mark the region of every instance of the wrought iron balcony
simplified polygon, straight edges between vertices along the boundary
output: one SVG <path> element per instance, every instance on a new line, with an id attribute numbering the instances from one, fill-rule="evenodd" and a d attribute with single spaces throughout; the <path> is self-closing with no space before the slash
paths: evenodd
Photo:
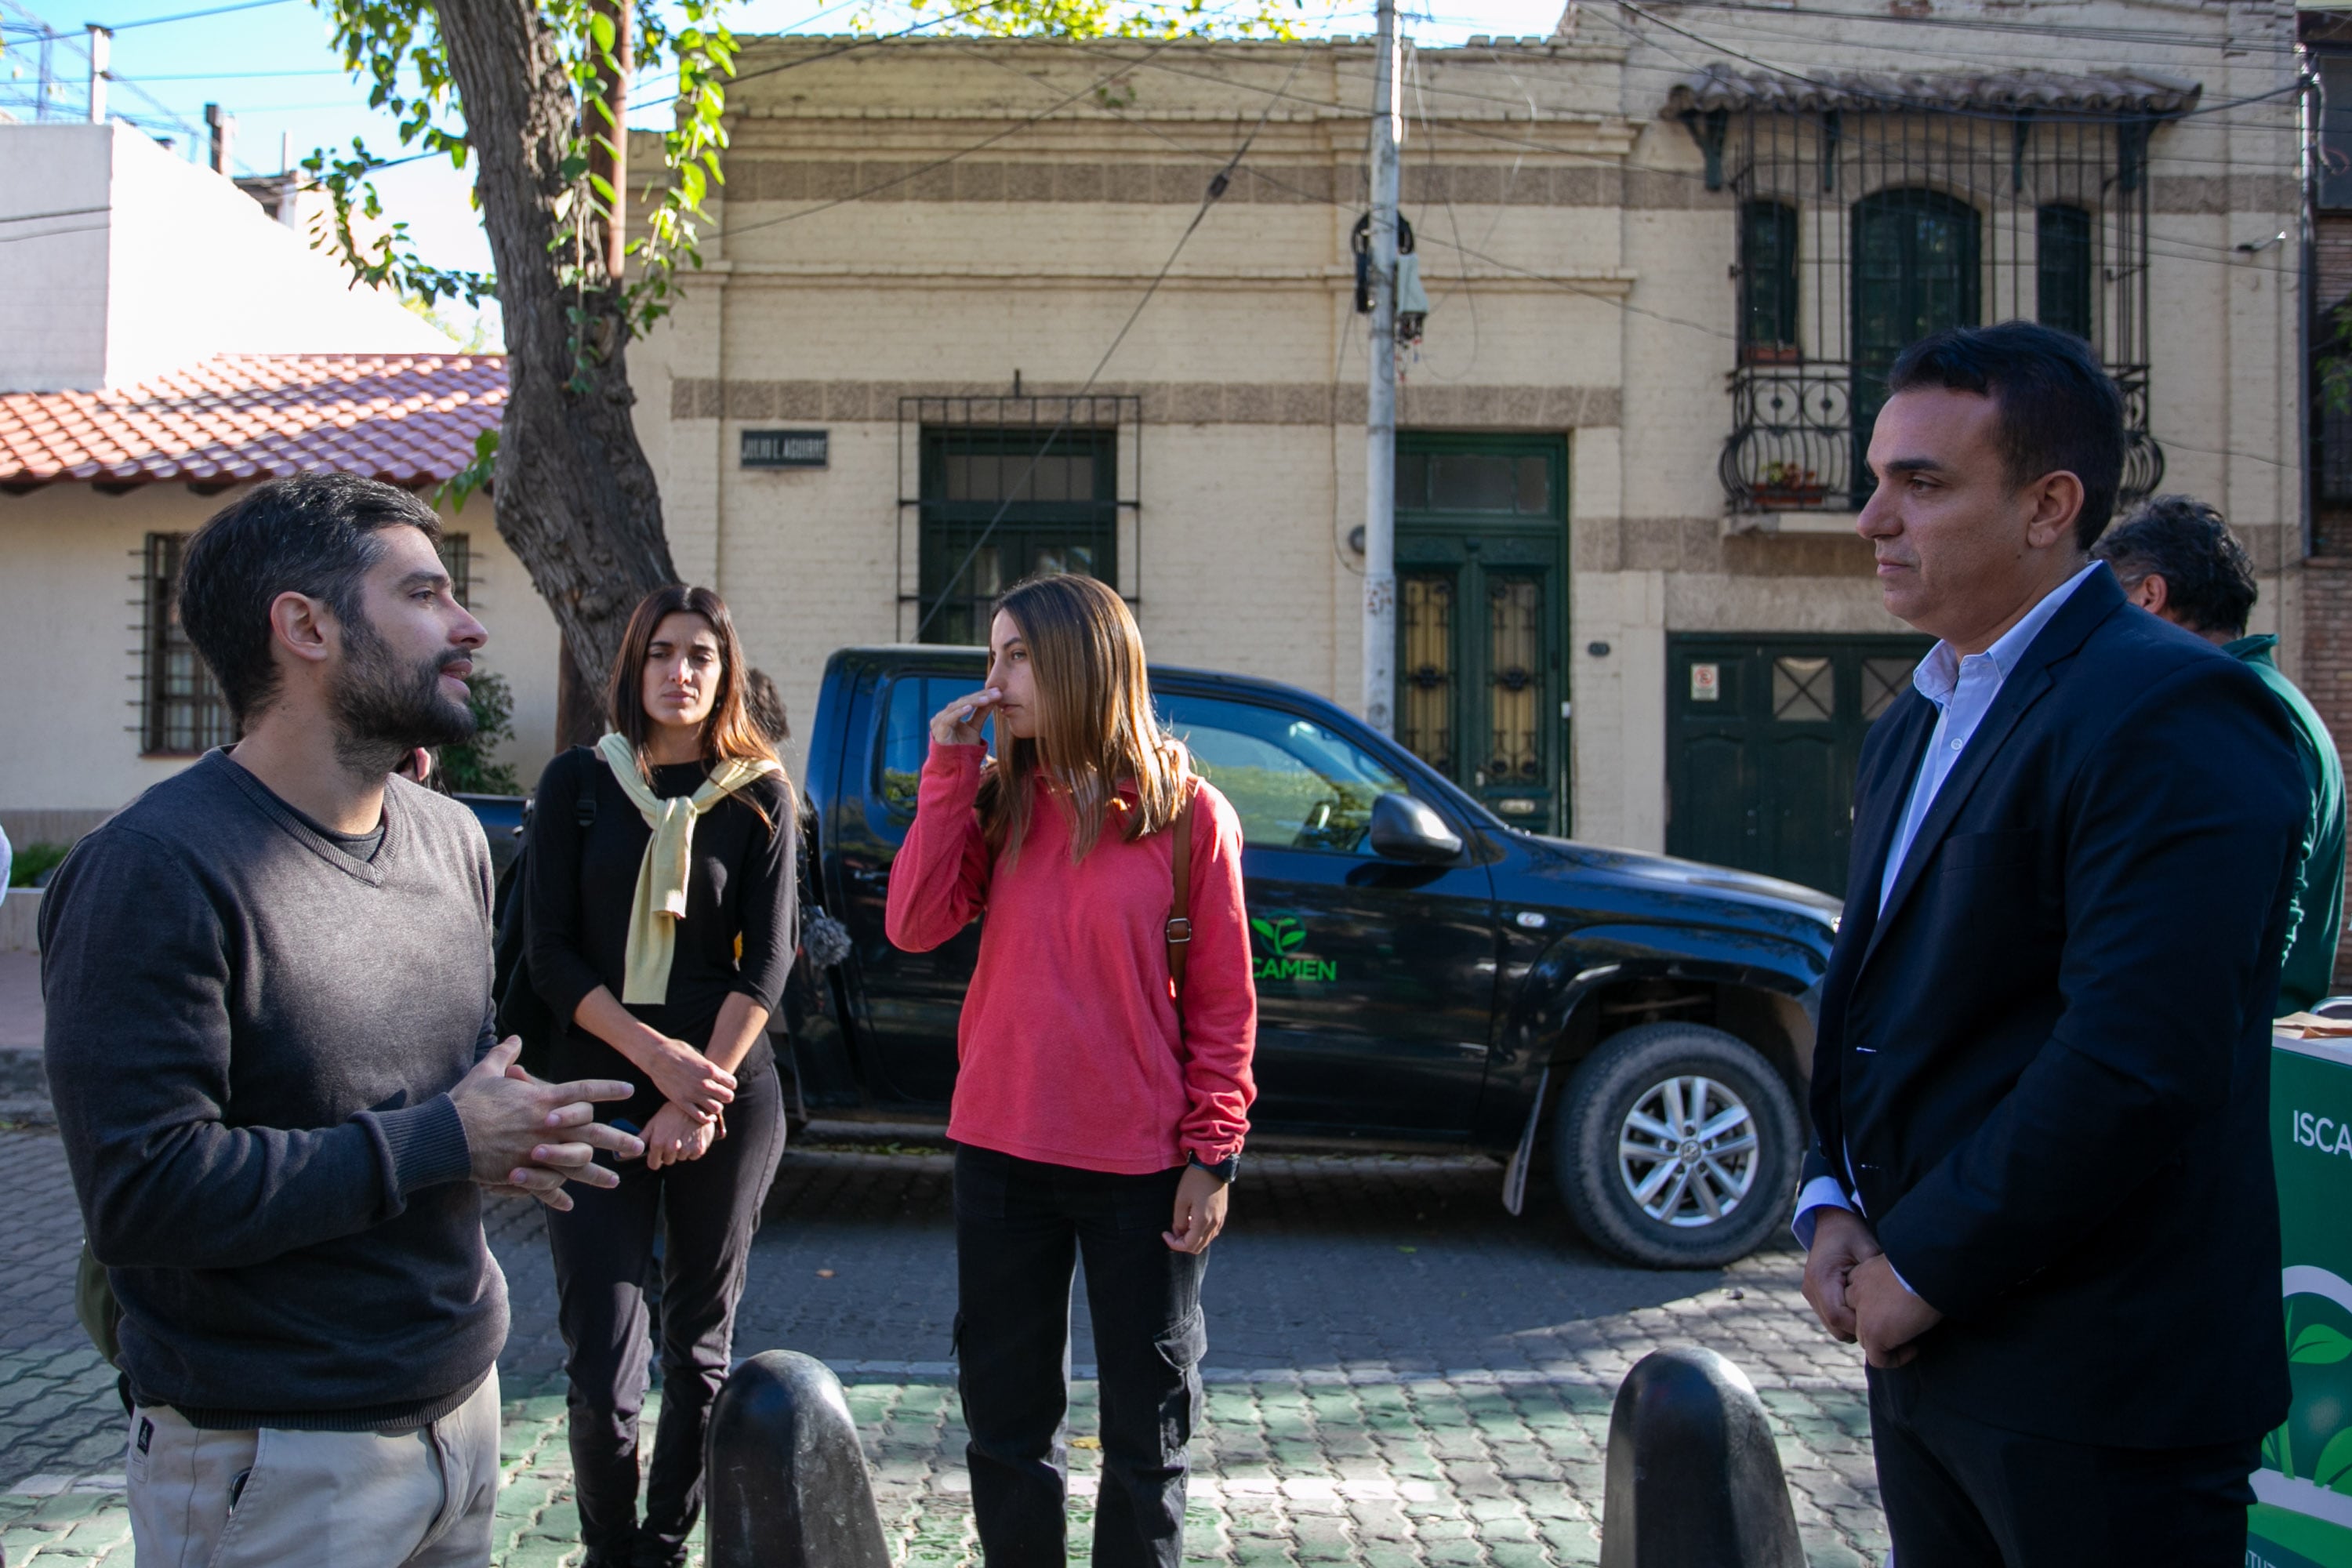
<path id="1" fill-rule="evenodd" d="M 1866 501 L 1874 485 L 1865 462 L 1871 419 L 1885 395 L 1877 378 L 1844 362 L 1790 360 L 1746 363 L 1732 374 L 1733 425 L 1718 464 L 1732 513 L 1854 511 Z M 2166 468 L 2162 450 L 2148 432 L 2147 366 L 2109 366 L 2125 395 L 2127 444 L 2118 508 L 2126 507 L 2156 491 Z"/>

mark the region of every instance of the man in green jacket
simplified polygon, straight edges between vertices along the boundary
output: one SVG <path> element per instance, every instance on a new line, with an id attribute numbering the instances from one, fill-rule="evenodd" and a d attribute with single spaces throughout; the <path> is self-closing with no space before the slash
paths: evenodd
<path id="1" fill-rule="evenodd" d="M 2315 710 L 2274 662 L 2275 635 L 2245 636 L 2247 622 L 2259 593 L 2252 562 L 2216 508 L 2188 496 L 2155 497 L 2101 539 L 2094 553 L 2107 562 L 2128 597 L 2139 606 L 2213 642 L 2251 667 L 2288 710 L 2311 799 L 2275 1016 L 2304 1010 L 2331 993 L 2342 921 L 2346 844 L 2345 773 L 2334 741 Z"/>

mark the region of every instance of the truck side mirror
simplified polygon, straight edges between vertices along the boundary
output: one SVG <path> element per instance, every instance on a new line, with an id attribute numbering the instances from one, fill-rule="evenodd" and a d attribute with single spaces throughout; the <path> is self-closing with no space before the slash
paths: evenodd
<path id="1" fill-rule="evenodd" d="M 1433 808 L 1408 794 L 1390 793 L 1380 795 L 1373 804 L 1369 837 L 1373 853 L 1383 858 L 1423 864 L 1444 864 L 1458 858 L 1465 844 Z"/>

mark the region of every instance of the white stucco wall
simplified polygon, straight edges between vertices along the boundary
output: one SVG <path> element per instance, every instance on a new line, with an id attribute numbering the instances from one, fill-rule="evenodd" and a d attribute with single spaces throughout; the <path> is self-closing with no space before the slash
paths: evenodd
<path id="1" fill-rule="evenodd" d="M 449 341 L 384 293 L 350 287 L 349 277 L 300 235 L 276 223 L 226 177 L 175 158 L 131 126 L 0 125 L 0 217 L 10 236 L 0 300 L 0 390 L 41 391 L 127 386 L 154 374 L 221 353 L 449 352 Z"/>
<path id="2" fill-rule="evenodd" d="M 191 532 L 237 492 L 199 498 L 179 485 L 148 485 L 116 497 L 98 494 L 87 486 L 60 483 L 21 496 L 0 495 L 0 665 L 16 672 L 0 689 L 0 816 L 28 813 L 86 813 L 115 809 L 187 764 L 189 757 L 142 756 L 140 730 L 140 575 L 147 534 Z M 506 678 L 514 692 L 516 738 L 497 754 L 514 764 L 527 788 L 553 751 L 558 637 L 552 617 L 492 527 L 487 501 L 477 501 L 462 514 L 443 513 L 445 529 L 467 535 L 473 560 L 471 605 L 492 637 L 480 662 Z"/>

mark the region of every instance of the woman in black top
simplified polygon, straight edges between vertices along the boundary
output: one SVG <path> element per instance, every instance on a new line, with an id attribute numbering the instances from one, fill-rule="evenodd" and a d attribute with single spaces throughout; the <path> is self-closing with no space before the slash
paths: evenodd
<path id="1" fill-rule="evenodd" d="M 709 1408 L 728 1371 L 732 1325 L 753 1232 L 784 1143 L 782 1097 L 765 1030 L 796 951 L 794 795 L 769 744 L 745 717 L 743 655 L 724 603 L 709 589 L 670 586 L 650 595 L 633 615 L 608 691 L 612 734 L 554 758 L 540 782 L 529 836 L 531 981 L 558 1017 L 572 1020 L 552 1048 L 556 1076 L 627 1079 L 638 1087 L 631 1101 L 598 1107 L 599 1117 L 642 1131 L 647 1152 L 613 1190 L 576 1189 L 573 1207 L 549 1223 L 570 1379 L 570 1437 L 586 1561 L 593 1568 L 667 1568 L 682 1562 L 701 1505 L 704 1438 Z M 639 1524 L 637 1424 L 649 1370 L 646 1301 L 657 1217 L 667 1226 L 660 1300 L 664 1399 Z M 583 784 L 594 804 L 592 820 L 581 822 Z"/>

